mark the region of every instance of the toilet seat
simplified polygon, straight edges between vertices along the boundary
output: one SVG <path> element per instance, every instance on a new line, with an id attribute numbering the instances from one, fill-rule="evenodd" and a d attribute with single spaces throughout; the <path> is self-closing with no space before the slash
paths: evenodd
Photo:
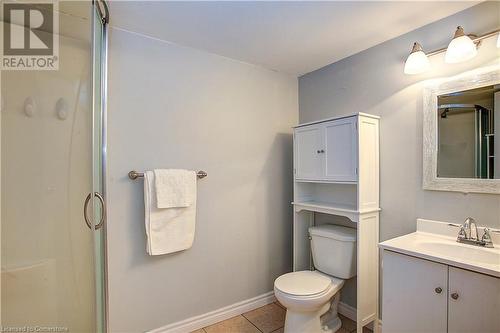
<path id="1" fill-rule="evenodd" d="M 320 297 L 324 295 L 324 294 L 335 293 L 342 288 L 344 282 L 343 280 L 326 275 L 318 271 L 298 271 L 285 274 L 277 278 L 274 284 L 275 290 L 295 298 L 302 298 Z"/>
<path id="2" fill-rule="evenodd" d="M 314 271 L 299 271 L 297 272 L 287 273 L 277 278 L 275 282 L 275 288 L 284 293 L 295 296 L 312 296 L 320 294 L 328 290 L 332 286 L 332 281 L 329 277 L 319 274 Z"/>

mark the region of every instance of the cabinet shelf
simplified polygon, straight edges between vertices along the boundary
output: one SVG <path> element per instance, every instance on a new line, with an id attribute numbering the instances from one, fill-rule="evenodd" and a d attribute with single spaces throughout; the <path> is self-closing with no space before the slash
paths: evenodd
<path id="1" fill-rule="evenodd" d="M 359 211 L 355 205 L 334 203 L 318 201 L 303 201 L 299 202 L 291 202 L 296 212 L 307 211 L 316 212 L 334 215 L 344 216 L 348 218 L 353 222 L 359 222 L 359 215 L 363 213 L 368 213 L 377 211 L 381 211 L 379 207 L 374 209 Z"/>
<path id="2" fill-rule="evenodd" d="M 355 181 L 345 181 L 325 180 L 316 180 L 302 179 L 298 179 L 298 178 L 294 180 L 297 183 L 309 183 L 328 184 L 344 184 L 355 185 L 359 182 Z"/>

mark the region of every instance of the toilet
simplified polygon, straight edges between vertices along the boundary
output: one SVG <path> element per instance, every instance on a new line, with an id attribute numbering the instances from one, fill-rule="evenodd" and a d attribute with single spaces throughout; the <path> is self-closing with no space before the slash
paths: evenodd
<path id="1" fill-rule="evenodd" d="M 315 270 L 300 271 L 283 274 L 274 281 L 274 292 L 277 299 L 287 310 L 286 315 L 284 333 L 311 333 L 336 332 L 342 324 L 337 312 L 340 295 L 340 291 L 344 284 L 344 280 L 356 276 L 356 229 L 327 224 L 308 228 L 311 241 L 311 249 Z"/>

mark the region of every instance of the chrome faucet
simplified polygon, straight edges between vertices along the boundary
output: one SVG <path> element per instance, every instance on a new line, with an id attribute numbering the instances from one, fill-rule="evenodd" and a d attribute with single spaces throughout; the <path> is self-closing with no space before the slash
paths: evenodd
<path id="1" fill-rule="evenodd" d="M 488 228 L 484 228 L 484 232 L 482 237 L 480 240 L 478 234 L 477 225 L 474 219 L 469 216 L 460 227 L 460 230 L 457 237 L 457 242 L 462 243 L 485 247 L 489 248 L 493 248 L 493 245 L 490 234 L 490 230 Z"/>

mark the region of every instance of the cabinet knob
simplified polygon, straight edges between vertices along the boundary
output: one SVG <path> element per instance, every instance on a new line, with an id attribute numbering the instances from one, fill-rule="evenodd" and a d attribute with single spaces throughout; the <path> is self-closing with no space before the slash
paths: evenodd
<path id="1" fill-rule="evenodd" d="M 321 154 L 321 150 L 317 150 L 318 155 L 320 152 Z"/>
<path id="2" fill-rule="evenodd" d="M 437 294 L 441 294 L 442 290 L 442 288 L 441 287 L 437 287 L 436 286 L 435 291 Z"/>
<path id="3" fill-rule="evenodd" d="M 455 292 L 451 294 L 451 298 L 455 300 L 457 300 L 459 298 L 459 294 Z"/>
<path id="4" fill-rule="evenodd" d="M 320 151 L 320 153 L 324 153 L 325 152 L 322 148 Z"/>

